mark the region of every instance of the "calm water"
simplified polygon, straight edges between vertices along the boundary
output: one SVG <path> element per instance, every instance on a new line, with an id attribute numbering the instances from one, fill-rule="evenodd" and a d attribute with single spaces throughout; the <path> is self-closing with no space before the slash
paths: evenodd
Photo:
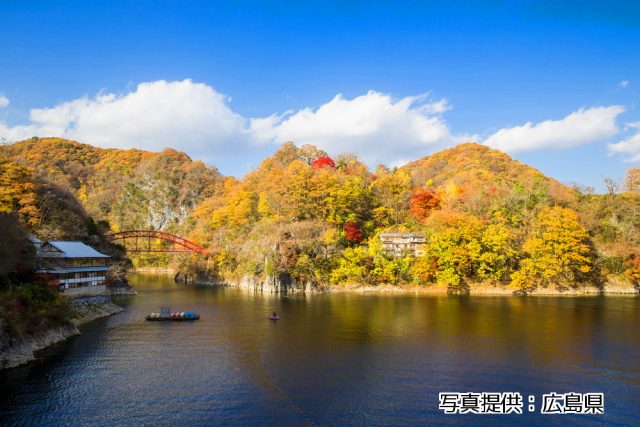
<path id="1" fill-rule="evenodd" d="M 279 297 L 230 289 L 204 289 L 175 285 L 167 277 L 137 276 L 132 280 L 140 295 L 119 300 L 126 312 L 84 326 L 83 334 L 42 353 L 41 358 L 28 366 L 0 373 L 0 425 L 169 425 L 256 424 L 279 425 L 427 425 L 451 423 L 499 425 L 555 424 L 616 425 L 640 425 L 640 298 L 631 297 L 585 298 L 550 298 L 403 296 L 345 294 Z M 443 391 L 516 391 L 539 398 L 547 392 L 605 392 L 605 416 L 558 416 L 527 414 L 502 416 L 443 416 L 438 409 L 437 393 Z M 162 305 L 199 311 L 203 319 L 194 323 L 144 322 L 144 315 Z M 277 324 L 266 319 L 273 309 L 283 317 Z"/>

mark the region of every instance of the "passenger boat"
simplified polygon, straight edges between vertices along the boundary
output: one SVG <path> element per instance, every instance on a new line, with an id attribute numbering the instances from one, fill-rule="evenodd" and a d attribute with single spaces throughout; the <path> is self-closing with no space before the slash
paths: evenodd
<path id="1" fill-rule="evenodd" d="M 171 312 L 170 308 L 164 306 L 159 313 L 157 312 L 150 313 L 145 319 L 149 321 L 187 321 L 198 320 L 200 319 L 200 315 L 193 311 L 179 312 Z"/>

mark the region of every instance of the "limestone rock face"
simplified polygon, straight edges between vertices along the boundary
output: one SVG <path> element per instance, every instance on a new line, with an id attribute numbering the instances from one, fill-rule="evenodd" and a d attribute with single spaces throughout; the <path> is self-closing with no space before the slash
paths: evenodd
<path id="1" fill-rule="evenodd" d="M 304 282 L 298 281 L 285 274 L 273 276 L 268 276 L 263 279 L 259 277 L 248 275 L 243 276 L 238 279 L 232 279 L 217 277 L 212 277 L 202 274 L 197 276 L 193 276 L 182 273 L 177 273 L 174 280 L 179 283 L 214 286 L 231 287 L 236 287 L 256 291 L 276 293 L 301 292 L 322 292 L 325 290 L 310 282 Z"/>
<path id="2" fill-rule="evenodd" d="M 113 303 L 110 296 L 106 295 L 101 295 L 99 296 L 94 296 L 78 298 L 75 298 L 70 301 L 78 317 L 74 322 L 79 325 L 102 317 L 106 317 L 123 311 L 123 308 Z"/>

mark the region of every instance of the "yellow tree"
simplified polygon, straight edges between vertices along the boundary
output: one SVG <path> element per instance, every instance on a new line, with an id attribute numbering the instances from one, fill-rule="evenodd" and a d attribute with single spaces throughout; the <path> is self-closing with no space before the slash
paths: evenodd
<path id="1" fill-rule="evenodd" d="M 440 286 L 447 287 L 452 291 L 459 291 L 464 290 L 466 286 L 465 282 L 475 277 L 482 252 L 482 236 L 483 226 L 480 220 L 468 214 L 449 211 L 439 211 L 429 218 L 428 224 L 428 241 L 424 248 L 426 255 L 415 260 L 412 271 L 415 281 L 420 284 L 428 282 L 434 282 Z"/>
<path id="2" fill-rule="evenodd" d="M 360 221 L 367 218 L 370 210 L 371 200 L 371 192 L 369 184 L 364 176 L 360 175 L 344 175 L 339 183 L 328 188 L 328 193 L 323 203 L 325 219 L 329 222 L 341 226 L 347 221 Z"/>
<path id="3" fill-rule="evenodd" d="M 532 227 L 532 233 L 522 246 L 525 257 L 520 264 L 520 269 L 512 274 L 512 285 L 524 291 L 528 291 L 540 286 L 546 287 L 552 285 L 563 287 L 576 287 L 592 269 L 592 256 L 588 233 L 579 222 L 577 213 L 570 209 L 557 206 L 543 209 L 537 214 Z"/>
<path id="4" fill-rule="evenodd" d="M 258 197 L 252 192 L 244 188 L 242 188 L 232 194 L 227 203 L 227 215 L 228 225 L 239 227 L 243 227 L 251 225 L 257 218 L 256 213 L 257 209 Z"/>
<path id="5" fill-rule="evenodd" d="M 38 187 L 33 181 L 33 177 L 31 171 L 6 160 L 0 159 L 0 212 L 17 213 L 22 221 L 27 224 L 34 225 L 39 222 L 40 212 L 37 206 L 37 193 Z"/>
<path id="6" fill-rule="evenodd" d="M 513 246 L 514 238 L 512 231 L 505 225 L 503 220 L 500 217 L 498 222 L 488 225 L 484 230 L 481 237 L 482 251 L 479 261 L 478 274 L 481 279 L 488 279 L 496 283 L 508 283 L 512 265 L 516 252 Z"/>
<path id="7" fill-rule="evenodd" d="M 318 211 L 317 203 L 312 196 L 312 183 L 313 171 L 308 164 L 300 160 L 294 160 L 287 168 L 285 172 L 286 197 L 288 202 L 284 209 L 286 213 L 285 219 L 290 220 L 302 220 L 312 218 L 316 216 Z"/>
<path id="8" fill-rule="evenodd" d="M 625 177 L 624 187 L 626 192 L 636 194 L 640 194 L 640 168 L 630 168 L 627 172 L 626 179 Z"/>
<path id="9" fill-rule="evenodd" d="M 373 193 L 376 202 L 380 204 L 376 212 L 376 220 L 384 226 L 397 225 L 403 222 L 406 218 L 407 208 L 411 195 L 412 183 L 412 179 L 410 175 L 407 171 L 399 169 L 389 170 L 381 166 L 377 170 L 375 176 L 375 180 L 372 185 Z"/>

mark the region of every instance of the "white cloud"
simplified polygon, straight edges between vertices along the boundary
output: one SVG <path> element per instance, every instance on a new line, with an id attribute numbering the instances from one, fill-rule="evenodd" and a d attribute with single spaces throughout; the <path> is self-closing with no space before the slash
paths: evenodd
<path id="1" fill-rule="evenodd" d="M 627 123 L 627 129 L 636 129 L 636 133 L 617 143 L 608 145 L 609 152 L 613 154 L 625 154 L 630 156 L 625 160 L 629 162 L 640 162 L 640 122 L 633 123 Z"/>
<path id="2" fill-rule="evenodd" d="M 627 80 L 621 80 L 618 84 L 618 90 L 622 90 L 626 89 L 629 85 L 630 82 Z"/>
<path id="3" fill-rule="evenodd" d="M 84 97 L 48 108 L 32 109 L 30 113 L 30 124 L 10 127 L 0 123 L 0 136 L 13 141 L 35 136 L 59 136 L 103 147 L 128 148 L 133 147 L 150 150 L 160 150 L 166 147 L 174 147 L 187 152 L 197 158 L 211 161 L 239 146 L 246 146 L 253 141 L 247 119 L 229 109 L 227 98 L 206 84 L 184 80 L 175 82 L 157 81 L 139 84 L 134 91 L 125 94 L 101 93 L 92 98 Z"/>
<path id="4" fill-rule="evenodd" d="M 7 107 L 9 105 L 10 101 L 6 96 L 2 95 L 0 95 L 0 109 L 3 108 Z"/>
<path id="5" fill-rule="evenodd" d="M 0 136 L 13 141 L 34 136 L 59 136 L 103 147 L 125 148 L 134 147 L 149 150 L 158 150 L 170 146 L 188 152 L 192 157 L 214 162 L 226 153 L 247 157 L 246 148 L 291 140 L 300 145 L 313 144 L 333 154 L 352 152 L 373 167 L 378 162 L 395 165 L 464 140 L 451 134 L 442 116 L 449 108 L 446 100 L 430 101 L 427 95 L 412 96 L 396 100 L 388 95 L 373 91 L 350 100 L 338 95 L 315 110 L 309 108 L 261 118 L 246 118 L 232 111 L 228 104 L 228 98 L 207 85 L 186 80 L 178 82 L 155 81 L 138 85 L 134 91 L 125 94 L 101 93 L 92 98 L 84 97 L 47 108 L 31 109 L 30 124 L 12 127 L 0 124 Z"/>
<path id="6" fill-rule="evenodd" d="M 570 114 L 561 120 L 549 120 L 534 124 L 530 122 L 520 126 L 504 128 L 496 132 L 482 142 L 488 146 L 508 152 L 512 152 L 543 149 L 565 149 L 580 145 L 601 141 L 616 135 L 619 131 L 616 125 L 616 118 L 624 111 L 624 107 L 617 105 L 603 107 L 597 107 L 579 110 Z"/>
<path id="7" fill-rule="evenodd" d="M 291 139 L 298 145 L 313 144 L 333 155 L 348 152 L 354 153 L 372 167 L 379 162 L 395 166 L 460 142 L 476 140 L 475 136 L 457 134 L 451 131 L 444 117 L 450 107 L 445 99 L 434 100 L 425 94 L 396 99 L 389 95 L 374 91 L 348 100 L 340 94 L 316 108 L 307 108 L 259 118 L 244 117 L 230 109 L 229 98 L 205 84 L 185 80 L 173 82 L 159 81 L 143 83 L 122 94 L 102 92 L 92 97 L 83 97 L 46 108 L 31 109 L 28 124 L 13 126 L 0 122 L 0 139 L 14 141 L 35 136 L 58 136 L 103 147 L 126 148 L 134 147 L 154 151 L 172 147 L 186 152 L 193 157 L 217 164 L 227 171 L 239 172 L 248 160 L 256 161 L 275 145 Z M 486 145 L 509 152 L 526 150 L 566 148 L 607 139 L 617 134 L 616 118 L 625 110 L 622 106 L 613 105 L 579 110 L 562 119 L 501 129 L 482 142 Z M 637 135 L 609 146 L 610 152 L 622 152 L 639 156 Z"/>
<path id="8" fill-rule="evenodd" d="M 278 142 L 291 140 L 299 144 L 312 144 L 332 154 L 348 152 L 355 153 L 364 161 L 372 166 L 379 162 L 392 165 L 402 163 L 405 158 L 413 159 L 454 143 L 462 141 L 463 137 L 456 137 L 451 134 L 441 114 L 449 109 L 446 100 L 430 101 L 427 95 L 412 96 L 396 100 L 388 95 L 370 90 L 367 94 L 351 99 L 346 99 L 340 94 L 316 109 L 306 108 L 295 112 L 289 111 L 283 114 L 260 119 L 253 119 L 251 128 L 260 138 Z"/>

